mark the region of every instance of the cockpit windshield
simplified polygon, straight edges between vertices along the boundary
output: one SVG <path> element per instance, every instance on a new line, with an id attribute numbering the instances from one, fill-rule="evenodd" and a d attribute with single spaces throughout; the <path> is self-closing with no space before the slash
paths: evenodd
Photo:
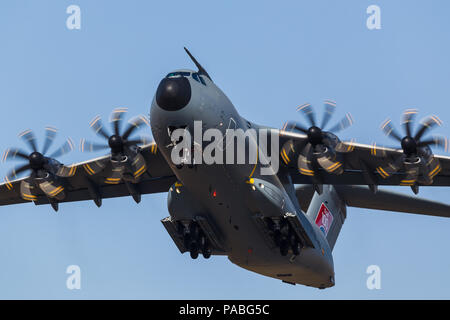
<path id="1" fill-rule="evenodd" d="M 167 78 L 186 77 L 190 77 L 191 73 L 189 72 L 171 72 L 173 73 L 169 73 L 166 77 Z"/>
<path id="2" fill-rule="evenodd" d="M 193 73 L 184 71 L 179 71 L 175 72 L 172 72 L 167 75 L 166 78 L 170 78 L 187 77 L 191 77 L 196 81 L 206 86 L 206 83 L 203 77 L 197 73 Z"/>

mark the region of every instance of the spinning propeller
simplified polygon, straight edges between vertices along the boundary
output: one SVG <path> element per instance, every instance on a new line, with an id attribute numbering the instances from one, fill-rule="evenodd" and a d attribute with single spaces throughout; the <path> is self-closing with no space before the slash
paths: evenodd
<path id="1" fill-rule="evenodd" d="M 96 116 L 91 122 L 90 127 L 94 130 L 96 134 L 105 139 L 106 143 L 94 143 L 82 139 L 80 145 L 81 151 L 96 151 L 110 149 L 111 155 L 110 160 L 113 168 L 110 176 L 106 178 L 105 183 L 116 184 L 123 178 L 134 183 L 146 170 L 146 162 L 144 158 L 140 153 L 139 144 L 146 144 L 151 141 L 145 137 L 137 138 L 130 138 L 133 133 L 144 125 L 150 126 L 149 120 L 143 115 L 138 116 L 130 120 L 127 127 L 122 131 L 121 129 L 124 116 L 128 109 L 124 108 L 117 108 L 111 113 L 110 121 L 113 134 L 110 134 L 103 126 L 100 116 Z M 93 175 L 103 170 L 105 163 L 96 161 L 84 167 L 88 174 Z"/>
<path id="2" fill-rule="evenodd" d="M 309 176 L 316 176 L 316 167 L 319 166 L 330 173 L 337 174 L 343 173 L 343 165 L 341 153 L 351 152 L 354 148 L 350 145 L 343 144 L 335 134 L 347 128 L 353 124 L 353 119 L 349 113 L 340 121 L 328 131 L 325 130 L 335 111 L 336 103 L 327 99 L 325 102 L 325 112 L 320 126 L 317 124 L 315 115 L 310 104 L 304 104 L 297 108 L 297 111 L 302 112 L 311 126 L 308 128 L 297 122 L 288 122 L 283 129 L 290 131 L 295 131 L 307 134 L 307 139 L 298 142 L 291 140 L 285 143 L 281 151 L 281 156 L 286 165 L 289 163 L 298 150 L 299 155 L 297 163 L 300 173 Z"/>
<path id="3" fill-rule="evenodd" d="M 22 180 L 20 189 L 22 198 L 30 201 L 38 199 L 32 189 L 39 188 L 46 194 L 48 198 L 54 198 L 60 200 L 64 198 L 64 188 L 60 177 L 69 177 L 75 173 L 75 169 L 66 167 L 55 159 L 73 150 L 74 144 L 70 138 L 56 150 L 48 156 L 45 156 L 54 141 L 57 131 L 55 128 L 47 127 L 45 141 L 41 152 L 38 151 L 37 142 L 34 134 L 31 130 L 27 130 L 18 135 L 23 139 L 31 151 L 30 153 L 18 148 L 11 148 L 6 150 L 3 156 L 3 161 L 15 159 L 22 159 L 28 162 L 16 167 L 8 173 L 5 179 L 7 183 L 7 188 L 11 187 L 10 181 L 16 179 L 18 174 L 28 171 L 30 171 L 30 176 L 26 179 Z"/>
<path id="4" fill-rule="evenodd" d="M 448 139 L 440 136 L 434 136 L 433 138 L 423 139 L 424 135 L 430 130 L 436 126 L 441 126 L 442 122 L 437 116 L 431 115 L 424 119 L 414 135 L 412 131 L 413 123 L 417 114 L 417 110 L 412 109 L 408 109 L 404 111 L 402 118 L 402 126 L 406 135 L 403 137 L 399 135 L 392 125 L 390 118 L 384 122 L 381 127 L 382 131 L 389 137 L 399 142 L 401 146 L 401 155 L 394 159 L 385 166 L 376 169 L 382 178 L 387 178 L 398 171 L 403 168 L 405 172 L 405 177 L 401 180 L 400 185 L 404 185 L 411 186 L 414 192 L 418 192 L 417 184 L 420 183 L 427 185 L 432 183 L 434 177 L 442 170 L 438 160 L 434 156 L 431 150 L 431 145 L 448 151 Z"/>

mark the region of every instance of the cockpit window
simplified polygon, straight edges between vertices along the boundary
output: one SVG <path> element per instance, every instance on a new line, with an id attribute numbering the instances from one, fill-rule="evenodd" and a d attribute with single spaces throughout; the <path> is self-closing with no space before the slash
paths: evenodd
<path id="1" fill-rule="evenodd" d="M 192 77 L 195 81 L 200 82 L 199 77 L 197 73 L 193 73 L 192 76 Z"/>
<path id="2" fill-rule="evenodd" d="M 192 73 L 192 78 L 196 81 L 206 86 L 206 83 L 202 76 L 201 76 L 197 73 Z"/>
<path id="3" fill-rule="evenodd" d="M 189 72 L 171 72 L 173 73 L 169 73 L 166 77 L 167 78 L 186 77 L 190 77 L 191 73 Z"/>

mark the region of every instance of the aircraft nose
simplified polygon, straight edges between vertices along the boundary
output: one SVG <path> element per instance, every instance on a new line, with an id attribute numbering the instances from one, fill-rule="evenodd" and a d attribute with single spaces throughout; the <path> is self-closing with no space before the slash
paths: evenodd
<path id="1" fill-rule="evenodd" d="M 191 87 L 188 79 L 184 77 L 179 77 L 177 78 L 164 78 L 160 83 L 157 89 L 156 96 L 156 101 L 159 107 L 165 110 L 170 111 L 176 111 L 181 109 L 186 106 L 189 102 L 191 98 Z"/>

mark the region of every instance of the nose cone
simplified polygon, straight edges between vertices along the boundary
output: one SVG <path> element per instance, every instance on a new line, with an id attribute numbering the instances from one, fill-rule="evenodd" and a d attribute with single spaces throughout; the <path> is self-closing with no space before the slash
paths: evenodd
<path id="1" fill-rule="evenodd" d="M 188 79 L 184 77 L 179 77 L 177 78 L 166 78 L 161 81 L 158 87 L 156 94 L 156 101 L 159 107 L 165 110 L 170 111 L 176 111 L 181 109 L 185 107 L 189 102 L 191 98 L 191 87 Z"/>

